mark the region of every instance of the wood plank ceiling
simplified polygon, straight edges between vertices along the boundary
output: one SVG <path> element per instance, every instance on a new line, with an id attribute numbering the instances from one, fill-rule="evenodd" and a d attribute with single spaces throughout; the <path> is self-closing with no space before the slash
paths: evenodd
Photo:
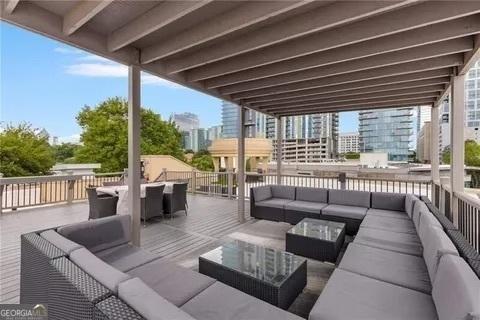
<path id="1" fill-rule="evenodd" d="M 200 91 L 277 117 L 291 115 L 429 104 L 435 104 L 448 89 L 452 76 L 465 73 L 479 55 L 480 35 L 480 1 L 425 1 L 403 0 L 361 1 L 295 1 L 291 0 L 271 1 L 227 1 L 209 0 L 187 1 L 133 1 L 129 0 L 83 1 L 2 0 L 1 19 L 8 22 L 124 64 L 138 64 L 147 72 Z"/>

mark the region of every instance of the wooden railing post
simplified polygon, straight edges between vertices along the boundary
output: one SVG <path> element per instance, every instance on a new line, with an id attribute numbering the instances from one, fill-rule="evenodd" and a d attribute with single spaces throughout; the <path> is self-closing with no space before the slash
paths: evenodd
<path id="1" fill-rule="evenodd" d="M 195 169 L 192 169 L 191 178 L 192 176 L 191 185 L 191 190 L 192 194 L 194 194 L 196 193 L 197 185 L 197 177 Z"/>
<path id="2" fill-rule="evenodd" d="M 0 215 L 2 214 L 3 202 L 3 196 L 4 186 L 2 183 L 0 186 Z"/>
<path id="3" fill-rule="evenodd" d="M 230 200 L 233 196 L 233 171 L 229 169 L 228 171 L 227 169 L 227 187 L 228 197 Z"/>
<path id="4" fill-rule="evenodd" d="M 70 204 L 73 202 L 74 194 L 74 188 L 76 180 L 69 179 L 68 181 L 67 179 L 67 203 Z"/>

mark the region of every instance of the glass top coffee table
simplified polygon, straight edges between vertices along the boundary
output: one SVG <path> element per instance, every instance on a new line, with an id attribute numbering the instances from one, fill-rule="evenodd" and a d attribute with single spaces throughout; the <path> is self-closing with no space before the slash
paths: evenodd
<path id="1" fill-rule="evenodd" d="M 284 251 L 267 248 L 239 240 L 235 240 L 204 254 L 199 257 L 199 272 L 265 301 L 286 310 L 306 285 L 307 277 L 306 259 Z"/>
<path id="2" fill-rule="evenodd" d="M 286 251 L 299 255 L 321 261 L 335 262 L 343 245 L 345 236 L 345 223 L 325 220 L 305 218 L 289 230 L 286 235 Z"/>

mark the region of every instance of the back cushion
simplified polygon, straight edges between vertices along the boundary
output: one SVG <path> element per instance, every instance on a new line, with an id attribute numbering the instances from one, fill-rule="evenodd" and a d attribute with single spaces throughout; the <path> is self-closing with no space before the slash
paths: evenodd
<path id="1" fill-rule="evenodd" d="M 439 222 L 435 216 L 429 211 L 424 211 L 420 216 L 420 220 L 418 232 L 417 232 L 419 236 L 423 243 L 423 239 L 428 232 L 428 228 L 432 227 L 432 226 L 436 227 L 440 229 L 443 229 L 442 225 Z"/>
<path id="2" fill-rule="evenodd" d="M 254 196 L 255 201 L 261 201 L 266 200 L 272 198 L 271 186 L 262 186 L 260 187 L 258 187 L 252 188 Z"/>
<path id="3" fill-rule="evenodd" d="M 370 192 L 359 191 L 339 190 L 329 190 L 328 201 L 329 204 L 334 204 L 352 206 L 356 206 L 370 208 Z"/>
<path id="4" fill-rule="evenodd" d="M 444 232 L 442 229 L 432 226 L 430 226 L 425 232 L 422 243 L 423 247 L 423 255 L 427 268 L 431 282 L 433 283 L 436 277 L 437 269 L 440 259 L 443 255 L 448 254 L 458 255 L 458 251 L 452 242 Z"/>
<path id="5" fill-rule="evenodd" d="M 411 194 L 407 194 L 405 197 L 405 210 L 409 217 L 412 218 L 413 212 L 413 208 L 416 201 L 419 201 L 419 199 L 415 196 Z"/>
<path id="6" fill-rule="evenodd" d="M 444 255 L 441 259 L 438 267 L 437 276 L 433 284 L 432 296 L 437 312 L 439 320 L 463 319 L 474 320 L 480 319 L 480 281 L 472 270 L 462 258 L 450 255 Z"/>
<path id="7" fill-rule="evenodd" d="M 390 193 L 372 192 L 371 197 L 371 208 L 382 209 L 387 210 L 400 211 L 405 212 L 405 195 L 403 194 Z"/>
<path id="8" fill-rule="evenodd" d="M 327 203 L 328 199 L 328 189 L 320 188 L 298 187 L 296 189 L 296 200 L 303 201 L 316 202 L 323 203 Z"/>
<path id="9" fill-rule="evenodd" d="M 82 247 L 81 245 L 74 242 L 64 237 L 53 230 L 48 230 L 41 233 L 40 236 L 47 240 L 52 244 L 66 253 L 69 254 L 73 251 Z"/>
<path id="10" fill-rule="evenodd" d="M 94 253 L 106 249 L 121 245 L 130 242 L 131 236 L 131 219 L 129 215 L 116 215 L 114 216 L 106 217 L 68 225 L 58 228 L 57 232 L 68 239 L 77 243 L 83 246 Z"/>
<path id="11" fill-rule="evenodd" d="M 114 293 L 117 293 L 118 285 L 122 282 L 131 278 L 131 276 L 120 271 L 106 263 L 86 249 L 85 248 L 81 248 L 73 251 L 70 255 L 70 259 L 83 270 Z"/>
<path id="12" fill-rule="evenodd" d="M 413 213 L 412 215 L 412 219 L 414 223 L 415 227 L 418 232 L 419 229 L 420 217 L 423 212 L 429 212 L 429 210 L 428 208 L 423 201 L 416 201 L 414 205 Z"/>
<path id="13" fill-rule="evenodd" d="M 286 199 L 295 200 L 295 187 L 291 186 L 276 185 L 272 186 L 271 185 L 272 194 L 273 198 L 279 198 Z"/>

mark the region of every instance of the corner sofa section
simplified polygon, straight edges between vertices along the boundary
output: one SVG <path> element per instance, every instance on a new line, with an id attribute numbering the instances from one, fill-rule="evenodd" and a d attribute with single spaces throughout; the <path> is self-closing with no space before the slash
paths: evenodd
<path id="1" fill-rule="evenodd" d="M 248 295 L 197 272 L 177 265 L 164 258 L 157 256 L 130 243 L 131 226 L 130 215 L 118 215 L 21 235 L 21 284 L 20 299 L 22 303 L 45 303 L 49 305 L 49 319 L 139 319 L 180 320 L 251 319 L 255 318 L 270 319 L 301 320 L 297 316 Z"/>

